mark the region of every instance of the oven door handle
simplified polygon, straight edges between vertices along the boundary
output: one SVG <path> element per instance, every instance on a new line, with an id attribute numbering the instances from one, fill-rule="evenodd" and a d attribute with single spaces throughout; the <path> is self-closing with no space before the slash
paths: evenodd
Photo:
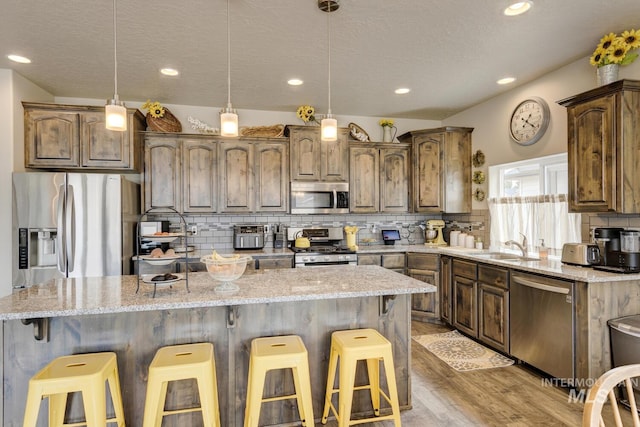
<path id="1" fill-rule="evenodd" d="M 516 276 L 512 278 L 515 283 L 525 286 L 541 290 L 566 295 L 571 291 L 567 288 L 558 287 L 549 285 L 521 278 Z"/>

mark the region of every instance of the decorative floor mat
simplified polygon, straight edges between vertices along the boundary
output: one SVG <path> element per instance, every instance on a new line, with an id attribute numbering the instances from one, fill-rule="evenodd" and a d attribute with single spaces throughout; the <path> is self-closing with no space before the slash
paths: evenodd
<path id="1" fill-rule="evenodd" d="M 511 366 L 514 361 L 479 344 L 456 331 L 437 334 L 414 336 L 413 340 L 420 344 L 457 371 L 470 371 L 475 370 Z"/>

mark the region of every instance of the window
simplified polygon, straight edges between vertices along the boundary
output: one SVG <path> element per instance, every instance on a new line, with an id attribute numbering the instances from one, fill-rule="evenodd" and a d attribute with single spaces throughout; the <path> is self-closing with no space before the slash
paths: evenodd
<path id="1" fill-rule="evenodd" d="M 536 252 L 542 241 L 554 253 L 558 253 L 565 242 L 581 242 L 580 225 L 581 218 L 579 214 L 568 213 L 568 166 L 566 154 L 561 154 L 489 167 L 489 197 L 488 202 L 491 218 L 490 245 L 493 250 L 511 249 L 505 242 L 512 239 L 522 243 L 522 234 L 527 237 L 527 249 L 531 252 Z"/>

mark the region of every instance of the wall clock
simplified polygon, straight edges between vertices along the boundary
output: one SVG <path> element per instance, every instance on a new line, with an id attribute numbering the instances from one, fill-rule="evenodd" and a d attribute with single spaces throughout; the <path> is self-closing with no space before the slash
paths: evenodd
<path id="1" fill-rule="evenodd" d="M 550 113 L 548 105 L 543 99 L 536 97 L 532 97 L 521 102 L 513 111 L 510 121 L 510 137 L 517 143 L 524 146 L 533 144 L 539 140 L 544 134 L 548 127 L 550 119 Z"/>

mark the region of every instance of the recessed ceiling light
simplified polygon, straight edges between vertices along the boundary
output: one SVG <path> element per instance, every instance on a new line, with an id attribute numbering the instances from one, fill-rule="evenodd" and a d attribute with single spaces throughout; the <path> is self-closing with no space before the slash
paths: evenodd
<path id="1" fill-rule="evenodd" d="M 303 80 L 294 78 L 287 81 L 287 82 L 289 85 L 296 86 L 302 85 L 304 83 Z"/>
<path id="2" fill-rule="evenodd" d="M 504 85 L 509 84 L 515 81 L 517 79 L 513 77 L 507 77 L 497 80 L 497 84 Z"/>
<path id="3" fill-rule="evenodd" d="M 505 9 L 503 13 L 507 16 L 514 16 L 522 14 L 528 11 L 532 7 L 533 3 L 532 1 L 524 1 L 518 2 L 512 4 Z"/>
<path id="4" fill-rule="evenodd" d="M 399 88 L 395 90 L 396 95 L 397 94 L 406 94 L 410 92 L 410 89 L 408 88 Z"/>
<path id="5" fill-rule="evenodd" d="M 31 63 L 31 60 L 28 58 L 22 56 L 11 54 L 7 56 L 10 60 L 18 63 L 22 63 L 26 64 Z"/>
<path id="6" fill-rule="evenodd" d="M 175 76 L 179 75 L 179 73 L 176 69 L 170 68 L 163 68 L 159 71 L 164 75 L 169 76 Z"/>

